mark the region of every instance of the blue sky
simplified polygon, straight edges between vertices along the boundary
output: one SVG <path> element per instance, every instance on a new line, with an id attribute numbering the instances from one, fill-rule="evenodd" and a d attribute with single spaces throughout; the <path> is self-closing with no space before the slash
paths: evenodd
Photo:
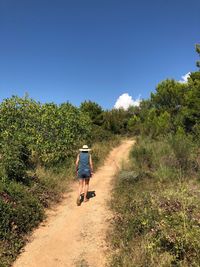
<path id="1" fill-rule="evenodd" d="M 144 98 L 148 98 L 151 92 L 155 90 L 157 83 L 167 78 L 173 78 L 179 80 L 185 74 L 196 69 L 195 63 L 198 58 L 194 48 L 195 43 L 200 42 L 200 0 L 122 0 L 36 0 L 0 0 L 0 100 L 13 95 L 23 96 L 28 91 L 29 96 L 39 101 L 60 103 L 68 101 L 75 105 L 79 105 L 83 101 L 89 99 L 98 103 L 104 108 L 112 108 L 120 95 L 127 93 L 135 99 L 140 95 Z"/>

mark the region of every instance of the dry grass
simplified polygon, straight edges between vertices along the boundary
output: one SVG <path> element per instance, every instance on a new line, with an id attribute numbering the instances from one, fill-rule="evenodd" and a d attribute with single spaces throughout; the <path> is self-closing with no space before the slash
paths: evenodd
<path id="1" fill-rule="evenodd" d="M 132 166 L 126 166 L 117 177 L 111 207 L 115 213 L 112 230 L 107 237 L 111 242 L 111 246 L 114 253 L 109 265 L 117 267 L 130 266 L 144 267 L 145 266 L 152 267 L 156 266 L 160 267 L 181 266 L 187 267 L 194 266 L 200 266 L 200 186 L 198 174 L 198 168 L 192 168 L 196 159 L 195 144 L 188 145 L 191 140 L 187 140 L 187 146 L 180 142 L 175 145 L 167 140 L 154 141 L 145 139 L 139 141 L 138 145 L 134 146 L 131 154 L 132 158 Z M 180 162 L 177 157 L 181 150 L 185 152 Z M 174 152 L 175 146 L 178 153 Z M 183 162 L 188 163 L 183 167 Z"/>

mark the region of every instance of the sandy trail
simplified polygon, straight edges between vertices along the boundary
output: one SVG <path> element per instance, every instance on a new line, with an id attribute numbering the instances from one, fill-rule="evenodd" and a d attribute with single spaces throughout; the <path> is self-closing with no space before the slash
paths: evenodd
<path id="1" fill-rule="evenodd" d="M 105 241 L 105 237 L 112 215 L 107 206 L 107 202 L 110 198 L 112 186 L 112 179 L 119 168 L 122 161 L 127 159 L 130 149 L 134 142 L 133 140 L 124 140 L 121 145 L 111 151 L 103 166 L 96 172 L 91 180 L 89 191 L 95 191 L 96 196 L 91 198 L 87 203 L 82 203 L 81 206 L 76 206 L 77 189 L 78 187 L 77 183 L 72 184 L 72 191 L 65 196 L 62 202 L 53 210 L 48 211 L 48 216 L 46 222 L 42 224 L 39 228 L 34 231 L 30 241 L 25 247 L 24 251 L 13 265 L 13 267 L 71 267 L 75 266 L 78 267 L 82 266 L 103 267 L 106 263 L 106 253 L 108 253 L 108 248 Z"/>

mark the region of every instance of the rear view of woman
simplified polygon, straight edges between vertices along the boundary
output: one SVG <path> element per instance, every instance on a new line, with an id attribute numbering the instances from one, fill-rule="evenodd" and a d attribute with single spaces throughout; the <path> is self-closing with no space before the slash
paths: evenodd
<path id="1" fill-rule="evenodd" d="M 87 195 L 89 187 L 89 182 L 91 177 L 93 173 L 93 166 L 91 154 L 88 152 L 92 149 L 89 149 L 87 145 L 83 145 L 83 146 L 80 150 L 79 148 L 80 153 L 78 154 L 76 162 L 76 166 L 77 176 L 79 180 L 79 185 L 77 201 L 76 202 L 78 206 L 81 204 L 81 193 L 84 192 L 84 202 L 86 202 L 90 199 L 87 198 Z"/>

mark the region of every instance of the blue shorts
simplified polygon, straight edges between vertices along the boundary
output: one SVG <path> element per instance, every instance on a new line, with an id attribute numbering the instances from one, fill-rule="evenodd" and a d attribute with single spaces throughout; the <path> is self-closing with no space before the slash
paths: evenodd
<path id="1" fill-rule="evenodd" d="M 85 172 L 78 172 L 78 178 L 81 179 L 87 179 L 91 177 L 91 172 L 89 171 Z"/>

